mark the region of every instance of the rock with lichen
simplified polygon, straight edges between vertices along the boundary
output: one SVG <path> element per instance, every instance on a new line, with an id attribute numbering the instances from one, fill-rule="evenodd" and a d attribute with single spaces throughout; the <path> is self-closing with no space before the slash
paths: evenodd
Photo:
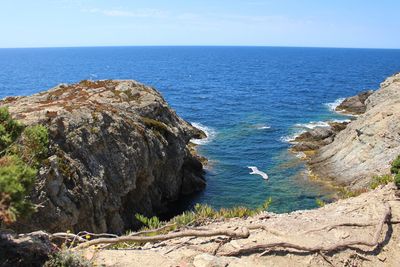
<path id="1" fill-rule="evenodd" d="M 70 85 L 62 84 L 50 90 L 26 97 L 11 97 L 1 100 L 0 105 L 8 107 L 12 116 L 27 125 L 42 124 L 48 128 L 50 139 L 49 155 L 42 163 L 36 179 L 35 188 L 30 196 L 33 203 L 40 205 L 36 213 L 27 221 L 19 221 L 13 227 L 20 231 L 29 231 L 40 229 L 49 231 L 84 230 L 95 232 L 107 232 L 120 233 L 135 226 L 135 212 L 150 216 L 168 212 L 170 205 L 181 197 L 204 189 L 205 183 L 202 164 L 196 156 L 191 153 L 188 147 L 190 139 L 205 137 L 204 133 L 179 117 L 168 105 L 161 95 L 154 89 L 133 81 L 106 80 L 106 81 L 85 81 Z"/>

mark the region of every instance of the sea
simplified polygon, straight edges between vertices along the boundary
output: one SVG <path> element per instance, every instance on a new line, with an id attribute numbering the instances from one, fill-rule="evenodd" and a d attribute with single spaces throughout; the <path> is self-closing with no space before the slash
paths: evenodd
<path id="1" fill-rule="evenodd" d="M 216 208 L 237 206 L 256 207 L 272 197 L 271 211 L 280 212 L 315 208 L 317 198 L 328 202 L 332 200 L 333 190 L 325 184 L 310 180 L 305 164 L 298 155 L 289 152 L 290 142 L 298 134 L 308 129 L 326 126 L 326 121 L 352 119 L 332 111 L 342 98 L 354 95 L 363 90 L 376 89 L 386 77 L 400 71 L 400 50 L 375 49 L 296 48 L 274 47 L 86 47 L 82 48 L 46 48 L 0 49 L 0 97 L 33 94 L 62 83 L 73 83 L 85 79 L 133 79 L 156 88 L 160 91 L 173 109 L 183 118 L 206 132 L 208 137 L 203 140 L 196 140 L 198 152 L 209 159 L 206 169 L 207 187 L 204 191 L 181 202 L 182 209 L 190 208 L 195 203 L 206 203 Z M 259 175 L 250 174 L 249 166 L 253 166 L 270 175 L 266 181 Z"/>

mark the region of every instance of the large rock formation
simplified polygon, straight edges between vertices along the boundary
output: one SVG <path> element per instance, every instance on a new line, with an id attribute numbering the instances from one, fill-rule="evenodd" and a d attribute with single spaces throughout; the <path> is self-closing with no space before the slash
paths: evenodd
<path id="1" fill-rule="evenodd" d="M 42 124 L 48 126 L 50 137 L 50 151 L 48 159 L 44 160 L 40 169 L 35 188 L 31 195 L 33 202 L 42 205 L 28 222 L 21 222 L 13 227 L 21 231 L 43 229 L 51 232 L 65 230 L 121 233 L 128 228 L 135 226 L 134 213 L 140 213 L 148 216 L 168 211 L 168 206 L 181 196 L 201 190 L 205 187 L 202 165 L 198 159 L 189 152 L 188 145 L 190 138 L 203 138 L 205 134 L 178 117 L 156 90 L 133 81 L 85 81 L 71 85 L 60 85 L 50 90 L 27 97 L 13 97 L 2 100 L 0 104 L 8 106 L 12 116 L 27 125 Z"/>
<path id="2" fill-rule="evenodd" d="M 355 188 L 368 186 L 369 181 L 372 176 L 389 173 L 390 164 L 393 159 L 400 154 L 400 73 L 389 78 L 381 84 L 381 88 L 369 96 L 365 101 L 366 111 L 355 120 L 348 124 L 344 130 L 337 134 L 333 142 L 321 148 L 311 161 L 310 165 L 313 172 L 322 179 L 331 179 L 341 184 Z"/>

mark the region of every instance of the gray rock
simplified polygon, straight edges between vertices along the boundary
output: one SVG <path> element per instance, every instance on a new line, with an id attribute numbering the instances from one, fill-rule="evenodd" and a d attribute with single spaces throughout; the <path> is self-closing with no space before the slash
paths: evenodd
<path id="1" fill-rule="evenodd" d="M 17 235 L 5 232 L 0 232 L 0 266 L 11 266 L 16 267 L 21 266 L 43 266 L 44 262 L 48 259 L 49 254 L 56 251 L 54 246 L 51 243 L 48 235 L 43 232 L 39 231 L 28 234 L 22 235 Z"/>
<path id="2" fill-rule="evenodd" d="M 336 109 L 336 111 L 342 111 L 346 113 L 353 114 L 361 114 L 365 112 L 367 107 L 366 108 L 366 103 L 365 103 L 368 98 L 374 91 L 370 90 L 361 93 L 355 96 L 350 97 L 345 99 Z"/>
<path id="3" fill-rule="evenodd" d="M 31 198 L 34 203 L 39 203 L 43 206 L 26 223 L 22 222 L 14 226 L 18 231 L 28 231 L 43 229 L 50 232 L 71 230 L 77 232 L 81 230 L 96 232 L 106 232 L 119 233 L 139 225 L 134 216 L 136 212 L 147 216 L 158 215 L 168 211 L 168 206 L 184 194 L 189 194 L 204 189 L 203 166 L 196 156 L 189 152 L 188 145 L 190 138 L 204 136 L 203 132 L 181 119 L 168 105 L 156 90 L 133 81 L 109 81 L 83 81 L 77 84 L 58 86 L 50 90 L 32 96 L 4 99 L 0 104 L 8 106 L 12 115 L 26 124 L 43 124 L 48 127 L 50 136 L 50 149 L 49 158 L 43 161 Z"/>
<path id="4" fill-rule="evenodd" d="M 319 127 L 315 128 L 303 133 L 294 140 L 294 144 L 291 150 L 300 152 L 301 151 L 309 151 L 318 149 L 328 144 L 332 143 L 337 133 L 343 130 L 349 122 L 338 123 L 340 122 L 330 122 L 328 127 Z"/>

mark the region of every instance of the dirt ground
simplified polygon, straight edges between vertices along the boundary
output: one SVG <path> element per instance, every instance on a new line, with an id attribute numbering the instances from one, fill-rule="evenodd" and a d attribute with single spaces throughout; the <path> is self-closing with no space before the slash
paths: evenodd
<path id="1" fill-rule="evenodd" d="M 99 250 L 87 249 L 85 255 L 93 261 L 96 266 L 192 266 L 200 267 L 227 266 L 400 266 L 400 199 L 395 195 L 400 192 L 391 184 L 359 196 L 339 201 L 314 210 L 298 211 L 286 214 L 263 213 L 254 217 L 211 222 L 196 230 L 217 229 L 228 229 L 233 230 L 245 227 L 250 230 L 249 238 L 235 239 L 223 236 L 209 237 L 186 237 L 155 243 L 148 243 L 144 246 L 117 250 L 107 249 Z M 377 245 L 373 244 L 376 235 Z"/>

